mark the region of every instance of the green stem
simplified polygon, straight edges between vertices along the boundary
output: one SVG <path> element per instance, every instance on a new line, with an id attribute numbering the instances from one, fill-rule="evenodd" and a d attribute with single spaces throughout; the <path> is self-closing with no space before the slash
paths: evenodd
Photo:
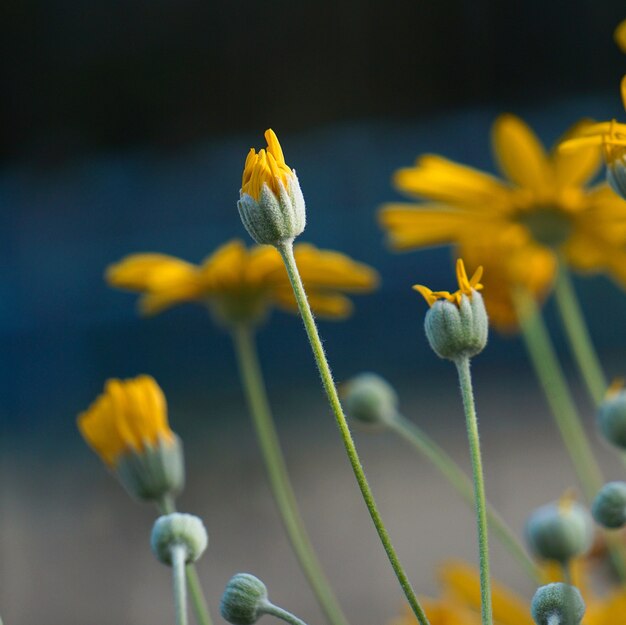
<path id="1" fill-rule="evenodd" d="M 533 298 L 526 291 L 516 290 L 512 294 L 522 332 L 523 339 L 532 364 L 550 406 L 554 418 L 583 490 L 586 501 L 591 502 L 604 482 L 601 470 L 593 454 L 580 420 L 576 406 L 572 398 L 546 326 Z M 614 567 L 621 580 L 626 582 L 626 559 L 624 548 L 618 537 L 606 531 L 605 537 Z"/>
<path id="2" fill-rule="evenodd" d="M 333 412 L 350 462 L 360 490 L 382 544 L 396 576 L 413 612 L 421 625 L 429 625 L 429 622 L 419 602 L 396 553 L 377 507 L 361 463 L 345 417 L 331 372 L 295 260 L 293 252 L 293 240 L 288 240 L 276 247 L 283 258 L 294 293 L 328 401 Z"/>
<path id="3" fill-rule="evenodd" d="M 458 464 L 434 441 L 418 426 L 398 413 L 395 418 L 390 421 L 389 427 L 428 459 L 440 472 L 470 506 L 474 506 L 475 502 L 472 482 Z M 524 547 L 512 530 L 488 501 L 486 507 L 487 519 L 490 527 L 498 537 L 503 545 L 518 562 L 533 581 L 541 583 L 543 579 L 540 570 L 527 553 Z"/>
<path id="4" fill-rule="evenodd" d="M 268 474 L 271 487 L 281 517 L 294 552 L 329 622 L 333 625 L 347 625 L 347 621 L 316 556 L 298 509 L 297 501 L 290 481 L 275 425 L 271 412 L 263 379 L 252 331 L 246 324 L 234 328 L 232 334 L 242 382 Z"/>
<path id="5" fill-rule="evenodd" d="M 578 415 L 577 409 L 570 394 L 564 374 L 559 363 L 547 329 L 532 297 L 524 291 L 514 291 L 513 296 L 519 319 L 526 348 L 538 378 L 543 389 L 563 440 L 582 487 L 586 500 L 592 501 L 603 482 L 602 473 L 594 457 Z"/>
<path id="6" fill-rule="evenodd" d="M 571 349 L 580 372 L 588 391 L 596 406 L 602 403 L 607 387 L 606 379 L 596 351 L 591 340 L 577 296 L 569 273 L 565 263 L 561 262 L 557 276 L 555 288 L 556 301 Z"/>
<path id="7" fill-rule="evenodd" d="M 455 361 L 458 373 L 461 393 L 464 407 L 474 480 L 474 495 L 478 532 L 481 598 L 481 613 L 483 625 L 491 625 L 493 622 L 489 565 L 488 531 L 487 522 L 485 489 L 476 411 L 473 393 L 469 358 L 465 356 Z"/>
<path id="8" fill-rule="evenodd" d="M 172 575 L 176 622 L 177 625 L 187 625 L 186 587 L 185 580 L 185 568 L 186 550 L 183 545 L 175 545 L 171 550 Z"/>
<path id="9" fill-rule="evenodd" d="M 213 625 L 208 606 L 200 583 L 195 564 L 190 563 L 186 565 L 185 570 L 189 594 L 196 619 L 199 625 Z M 174 500 L 171 495 L 164 495 L 157 504 L 160 514 L 170 514 L 177 511 Z"/>
<path id="10" fill-rule="evenodd" d="M 265 605 L 262 606 L 259 611 L 260 613 L 267 614 L 274 616 L 292 625 L 306 625 L 306 623 L 291 613 L 286 610 L 275 605 L 268 601 L 266 601 Z"/>

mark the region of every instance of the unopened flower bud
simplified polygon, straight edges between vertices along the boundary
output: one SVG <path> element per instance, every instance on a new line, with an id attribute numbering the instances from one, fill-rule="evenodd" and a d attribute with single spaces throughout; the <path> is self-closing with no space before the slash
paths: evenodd
<path id="1" fill-rule="evenodd" d="M 177 513 L 172 513 L 158 518 L 154 524 L 151 536 L 151 548 L 156 557 L 163 563 L 168 565 L 172 565 L 172 550 L 177 547 L 183 547 L 185 551 L 185 559 L 186 563 L 197 561 L 208 546 L 208 538 L 206 530 L 200 518 L 191 514 Z"/>
<path id="2" fill-rule="evenodd" d="M 381 377 L 373 373 L 361 373 L 348 381 L 342 388 L 343 399 L 346 412 L 350 418 L 368 424 L 383 424 L 388 423 L 396 417 L 398 399 L 395 390 Z"/>
<path id="3" fill-rule="evenodd" d="M 616 385 L 612 385 L 599 409 L 598 416 L 598 423 L 601 431 L 604 436 L 609 442 L 618 447 L 626 450 L 626 392 Z"/>
<path id="4" fill-rule="evenodd" d="M 570 500 L 566 500 L 561 502 L 544 505 L 533 512 L 527 523 L 527 535 L 530 545 L 537 555 L 544 559 L 556 561 L 563 564 L 572 558 L 584 554 L 591 547 L 593 536 L 593 525 L 590 515 L 582 505 Z"/>
<path id="5" fill-rule="evenodd" d="M 228 583 L 222 596 L 220 608 L 221 614 L 225 620 L 234 625 L 253 625 L 262 615 L 269 603 L 267 589 L 264 583 L 252 574 L 240 573 L 232 577 Z"/>
<path id="6" fill-rule="evenodd" d="M 288 240 L 292 240 L 304 231 L 306 220 L 305 203 L 296 173 L 286 165 L 282 150 L 275 133 L 270 129 L 265 134 L 268 146 L 257 153 L 251 148 L 245 163 L 238 207 L 241 219 L 250 236 L 259 244 L 277 245 Z"/>
<path id="7" fill-rule="evenodd" d="M 611 482 L 604 485 L 599 492 L 594 501 L 592 507 L 592 514 L 595 520 L 601 525 L 610 529 L 616 529 L 626 525 L 626 483 L 622 482 Z"/>
<path id="8" fill-rule="evenodd" d="M 579 625 L 585 613 L 586 607 L 580 592 L 576 587 L 562 583 L 552 583 L 541 587 L 537 590 L 532 600 L 531 609 L 532 617 L 537 625 Z"/>

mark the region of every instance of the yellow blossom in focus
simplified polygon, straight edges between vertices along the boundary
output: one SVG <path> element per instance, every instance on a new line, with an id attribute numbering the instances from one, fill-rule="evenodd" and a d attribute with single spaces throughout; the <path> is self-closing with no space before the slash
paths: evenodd
<path id="1" fill-rule="evenodd" d="M 126 380 L 112 379 L 107 381 L 104 390 L 86 411 L 78 416 L 78 427 L 85 440 L 109 467 L 114 467 L 120 458 L 130 452 L 141 453 L 149 446 L 154 446 L 159 442 L 170 443 L 174 441 L 174 435 L 168 424 L 166 400 L 160 387 L 152 377 L 145 375 Z"/>
<path id="2" fill-rule="evenodd" d="M 263 184 L 267 184 L 275 195 L 279 195 L 279 180 L 286 188 L 290 177 L 294 174 L 292 170 L 286 165 L 282 149 L 276 135 L 272 129 L 268 129 L 264 135 L 268 145 L 266 149 L 260 149 L 258 153 L 251 147 L 245 162 L 242 180 L 241 192 L 249 195 L 258 201 L 260 197 Z"/>
<path id="3" fill-rule="evenodd" d="M 463 294 L 471 299 L 473 290 L 481 290 L 484 286 L 479 282 L 482 276 L 483 270 L 482 266 L 478 267 L 471 279 L 468 279 L 463 260 L 458 258 L 456 266 L 456 273 L 459 289 L 453 293 L 446 291 L 433 291 L 427 287 L 422 285 L 415 285 L 412 287 L 420 293 L 431 307 L 440 298 L 460 306 Z"/>
<path id="4" fill-rule="evenodd" d="M 106 280 L 113 286 L 141 293 L 139 302 L 141 311 L 146 314 L 155 314 L 173 306 L 187 302 L 206 303 L 228 322 L 249 322 L 259 319 L 272 305 L 294 313 L 298 310 L 284 265 L 279 253 L 274 247 L 258 245 L 247 248 L 240 240 L 232 240 L 219 248 L 198 266 L 171 256 L 160 254 L 133 254 L 110 266 L 106 272 Z M 378 276 L 375 270 L 338 252 L 319 249 L 309 244 L 301 243 L 294 246 L 294 252 L 314 313 L 329 318 L 343 318 L 351 313 L 352 305 L 346 294 L 370 292 L 377 286 Z"/>
<path id="5" fill-rule="evenodd" d="M 424 602 L 425 611 L 432 625 L 472 625 L 480 623 L 480 608 L 481 602 L 479 573 L 477 569 L 460 562 L 451 562 L 442 567 L 440 575 L 442 590 L 442 597 L 435 600 L 429 599 Z M 610 591 L 603 596 L 595 594 L 587 582 L 584 566 L 579 562 L 576 567 L 573 581 L 583 595 L 587 608 L 583 621 L 584 625 L 626 625 L 626 590 L 618 589 Z M 531 596 L 524 598 L 492 579 L 493 616 L 495 625 L 535 625 L 530 613 Z M 404 617 L 394 620 L 392 625 L 416 625 L 417 621 L 413 614 L 407 613 Z M 558 574 L 551 570 L 546 570 L 546 583 L 559 580 Z"/>
<path id="6" fill-rule="evenodd" d="M 509 114 L 498 117 L 493 126 L 492 135 L 495 158 L 505 178 L 499 178 L 435 155 L 420 155 L 413 167 L 401 169 L 394 174 L 394 183 L 400 191 L 426 202 L 419 204 L 394 203 L 385 205 L 380 212 L 380 221 L 387 234 L 390 245 L 397 250 L 410 250 L 434 246 L 453 245 L 455 254 L 464 257 L 469 266 L 484 265 L 487 277 L 485 301 L 491 320 L 500 330 L 516 328 L 517 320 L 511 296 L 512 288 L 524 288 L 539 302 L 547 295 L 553 282 L 559 257 L 575 269 L 583 271 L 605 271 L 626 285 L 626 203 L 605 184 L 590 187 L 586 184 L 596 175 L 603 157 L 598 144 L 584 146 L 574 152 L 546 151 L 530 128 L 519 118 Z M 568 136 L 576 136 L 581 126 L 577 125 L 568 132 Z"/>

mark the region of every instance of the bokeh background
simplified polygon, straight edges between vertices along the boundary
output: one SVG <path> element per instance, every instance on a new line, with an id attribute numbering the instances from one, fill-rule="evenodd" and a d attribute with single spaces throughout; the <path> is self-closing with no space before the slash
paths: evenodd
<path id="1" fill-rule="evenodd" d="M 323 620 L 289 549 L 273 505 L 241 392 L 229 340 L 197 305 L 181 307 L 147 320 L 137 317 L 134 296 L 109 289 L 101 279 L 106 265 L 133 251 L 159 251 L 198 262 L 229 238 L 247 239 L 235 207 L 244 157 L 251 146 L 260 147 L 266 127 L 277 130 L 289 163 L 297 169 L 307 199 L 309 223 L 302 239 L 347 253 L 378 268 L 383 282 L 377 293 L 359 297 L 349 322 L 320 324 L 338 381 L 364 370 L 376 370 L 397 385 L 404 410 L 469 467 L 454 371 L 429 351 L 421 328 L 425 305 L 408 287 L 416 281 L 453 286 L 449 250 L 394 255 L 385 248 L 375 217 L 379 204 L 398 198 L 389 176 L 423 152 L 435 152 L 493 171 L 489 140 L 490 123 L 503 110 L 520 114 L 548 144 L 583 115 L 601 119 L 623 116 L 618 90 L 626 59 L 612 42 L 612 30 L 625 15 L 621 1 L 503 2 L 497 0 L 285 2 L 171 0 L 5 0 L 0 7 L 0 82 L 2 89 L 0 159 L 0 419 L 0 612 L 6 624 L 172 623 L 168 571 L 155 562 L 147 546 L 154 510 L 131 501 L 79 438 L 74 417 L 94 399 L 106 378 L 152 373 L 168 394 L 171 423 L 186 443 L 189 484 L 180 506 L 205 518 L 212 544 L 199 567 L 211 602 L 215 605 L 229 576 L 243 569 L 263 577 L 275 598 L 313 624 Z M 261 356 L 293 479 L 312 538 L 352 621 L 383 624 L 403 610 L 403 599 L 363 506 L 321 390 L 300 322 L 296 317 L 276 312 L 259 336 Z M 517 338 L 493 336 L 489 348 L 474 364 L 489 496 L 520 533 L 530 508 L 558 497 L 575 480 Z M 357 441 L 385 520 L 417 589 L 424 594 L 437 594 L 437 565 L 450 557 L 475 561 L 473 517 L 430 467 L 391 435 L 357 432 Z M 609 375 L 624 373 L 626 295 L 599 275 L 575 282 Z M 548 304 L 546 311 L 581 409 L 609 478 L 620 477 L 619 465 L 593 433 L 593 417 Z M 494 541 L 494 573 L 529 597 L 533 589 Z"/>

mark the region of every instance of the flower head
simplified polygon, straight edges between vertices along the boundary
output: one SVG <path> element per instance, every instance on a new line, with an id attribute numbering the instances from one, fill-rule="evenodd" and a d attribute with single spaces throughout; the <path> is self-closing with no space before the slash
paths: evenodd
<path id="1" fill-rule="evenodd" d="M 168 426 L 166 402 L 161 389 L 152 377 L 143 375 L 136 378 L 127 380 L 111 379 L 107 381 L 104 391 L 78 419 L 79 430 L 86 441 L 117 476 L 131 495 L 146 500 L 160 500 L 164 495 L 173 496 L 182 489 L 184 482 L 184 471 L 182 447 L 178 438 Z"/>
<path id="2" fill-rule="evenodd" d="M 159 254 L 134 254 L 107 268 L 106 280 L 113 286 L 141 293 L 139 304 L 143 314 L 155 314 L 173 306 L 187 302 L 207 303 L 219 319 L 231 323 L 259 321 L 272 306 L 297 313 L 297 307 L 284 265 L 277 250 L 269 246 L 254 246 L 248 249 L 240 240 L 232 240 L 219 248 L 198 266 L 171 256 Z M 321 316 L 338 319 L 350 314 L 353 306 L 346 294 L 372 291 L 379 281 L 375 270 L 338 252 L 319 249 L 309 244 L 301 243 L 295 246 L 295 254 L 314 312 Z"/>
<path id="3" fill-rule="evenodd" d="M 160 439 L 170 444 L 174 439 L 174 435 L 168 425 L 166 401 L 162 391 L 154 379 L 146 375 L 127 380 L 111 379 L 107 381 L 104 390 L 86 411 L 78 416 L 78 426 L 82 436 L 107 465 L 115 466 L 120 457 L 130 452 L 140 453 L 150 446 L 155 446 Z"/>
<path id="4" fill-rule="evenodd" d="M 259 244 L 279 245 L 298 236 L 304 229 L 306 221 L 305 203 L 296 173 L 287 166 L 280 144 L 274 132 L 269 128 L 265 134 L 267 148 L 256 151 L 251 147 L 245 162 L 238 206 L 239 214 L 246 229 L 252 238 Z"/>
<path id="5" fill-rule="evenodd" d="M 413 167 L 401 169 L 394 176 L 395 185 L 404 193 L 427 202 L 415 205 L 397 203 L 384 206 L 379 216 L 392 247 L 398 251 L 453 244 L 455 253 L 476 264 L 485 265 L 487 294 L 485 300 L 491 321 L 501 330 L 516 329 L 517 315 L 510 291 L 516 288 L 523 288 L 539 302 L 551 289 L 559 257 L 576 269 L 583 271 L 606 271 L 626 285 L 626 203 L 605 185 L 588 188 L 586 183 L 597 173 L 603 155 L 598 144 L 588 144 L 574 152 L 546 151 L 530 128 L 520 119 L 512 115 L 503 115 L 496 119 L 492 129 L 493 145 L 497 162 L 504 175 L 502 179 L 434 155 L 421 155 Z M 567 135 L 574 136 L 582 126 L 576 125 Z"/>

